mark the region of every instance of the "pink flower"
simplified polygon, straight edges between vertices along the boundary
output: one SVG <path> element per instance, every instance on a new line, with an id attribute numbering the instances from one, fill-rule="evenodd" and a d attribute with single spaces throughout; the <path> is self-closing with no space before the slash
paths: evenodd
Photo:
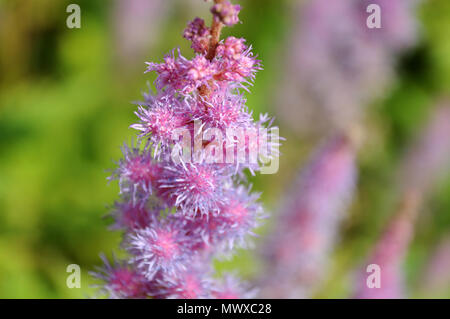
<path id="1" fill-rule="evenodd" d="M 139 106 L 138 111 L 134 113 L 140 118 L 140 123 L 131 125 L 130 127 L 142 132 L 140 136 L 148 136 L 154 145 L 162 144 L 165 145 L 174 143 L 172 135 L 176 129 L 183 128 L 190 120 L 187 116 L 186 112 L 184 108 L 183 102 L 169 95 L 165 94 L 159 97 L 148 97 L 145 106 Z"/>
<path id="2" fill-rule="evenodd" d="M 251 114 L 248 113 L 245 104 L 246 100 L 242 95 L 234 94 L 227 90 L 225 91 L 215 90 L 208 99 L 203 102 L 207 107 L 200 108 L 200 111 L 195 113 L 195 118 L 205 124 L 205 128 L 219 128 L 223 130 L 227 128 L 243 128 L 250 127 L 252 122 Z"/>
<path id="3" fill-rule="evenodd" d="M 91 275 L 98 279 L 103 281 L 103 284 L 99 285 L 101 293 L 105 294 L 111 298 L 115 299 L 132 298 L 143 298 L 147 297 L 147 293 L 150 285 L 144 276 L 133 270 L 124 263 L 120 263 L 114 257 L 114 261 L 112 265 L 110 264 L 104 255 L 100 255 L 105 265 L 102 267 L 97 269 L 97 272 L 91 272 Z"/>
<path id="4" fill-rule="evenodd" d="M 115 203 L 115 209 L 112 214 L 112 216 L 115 220 L 115 224 L 111 228 L 115 230 L 119 229 L 128 230 L 143 228 L 147 226 L 150 223 L 152 214 L 149 210 L 141 205 L 136 205 L 130 202 L 125 202 L 121 203 Z"/>
<path id="5" fill-rule="evenodd" d="M 147 198 L 152 192 L 152 188 L 157 180 L 159 179 L 160 169 L 159 164 L 153 161 L 151 153 L 144 151 L 140 151 L 140 145 L 139 143 L 135 146 L 129 147 L 125 144 L 122 148 L 122 151 L 124 158 L 118 162 L 118 167 L 109 179 L 112 180 L 119 180 L 120 191 L 124 194 L 130 194 L 134 202 L 138 199 Z"/>
<path id="6" fill-rule="evenodd" d="M 184 38 L 191 41 L 192 43 L 191 47 L 195 52 L 205 54 L 208 50 L 210 38 L 210 33 L 209 29 L 205 25 L 204 19 L 196 18 L 189 23 L 183 34 Z"/>
<path id="7" fill-rule="evenodd" d="M 210 246 L 219 247 L 221 251 L 227 253 L 236 247 L 246 248 L 248 244 L 247 240 L 249 235 L 255 236 L 252 230 L 260 225 L 261 221 L 265 218 L 262 208 L 256 201 L 258 198 L 258 194 L 250 194 L 250 191 L 240 186 L 237 190 L 232 190 L 225 194 L 228 200 L 220 205 L 218 211 L 209 214 L 187 219 L 185 226 L 186 231 L 194 236 L 198 237 L 199 242 L 203 242 L 202 249 L 206 248 Z"/>
<path id="8" fill-rule="evenodd" d="M 223 43 L 219 44 L 217 48 L 216 49 L 216 54 L 220 56 L 225 57 L 229 59 L 239 59 L 242 54 L 247 48 L 245 44 L 245 39 L 241 38 L 239 39 L 232 36 L 229 36 Z"/>
<path id="9" fill-rule="evenodd" d="M 231 275 L 226 275 L 222 282 L 216 284 L 212 291 L 214 298 L 221 299 L 251 299 L 256 297 L 257 292 L 255 289 L 251 290 L 248 288 L 246 284 L 237 279 Z"/>
<path id="10" fill-rule="evenodd" d="M 228 0 L 224 0 L 219 3 L 216 3 L 211 9 L 211 11 L 216 19 L 228 26 L 231 26 L 238 23 L 239 21 L 238 15 L 241 9 L 240 5 L 235 5 L 231 4 Z"/>
<path id="11" fill-rule="evenodd" d="M 190 62 L 187 74 L 188 79 L 195 83 L 195 87 L 198 88 L 200 85 L 208 83 L 206 81 L 211 79 L 216 72 L 215 65 L 210 63 L 203 55 L 198 55 Z"/>
<path id="12" fill-rule="evenodd" d="M 158 220 L 156 216 L 151 223 L 144 229 L 139 229 L 128 236 L 127 243 L 129 252 L 134 256 L 133 261 L 149 280 L 153 279 L 160 270 L 170 275 L 174 275 L 181 270 L 186 269 L 187 264 L 192 256 L 189 247 L 194 244 L 182 229 L 180 220 L 170 219 Z"/>
<path id="13" fill-rule="evenodd" d="M 183 94 L 187 94 L 191 93 L 202 85 L 207 85 L 207 83 L 211 79 L 215 72 L 215 65 L 211 64 L 205 57 L 200 55 L 195 57 L 191 62 L 185 58 L 178 51 L 178 58 L 176 58 L 174 52 L 164 58 L 164 62 L 159 64 L 150 62 L 145 63 L 148 65 L 146 72 L 155 71 L 159 74 L 155 82 L 155 86 L 160 90 L 164 88 L 171 90 L 176 90 Z"/>
<path id="14" fill-rule="evenodd" d="M 205 278 L 205 273 L 200 273 L 197 269 L 193 269 L 188 271 L 183 272 L 177 277 L 164 278 L 166 280 L 162 282 L 166 287 L 161 293 L 160 298 L 171 299 L 201 299 L 210 298 L 211 285 L 211 281 L 209 278 Z"/>
<path id="15" fill-rule="evenodd" d="M 209 214 L 219 209 L 219 204 L 224 201 L 223 194 L 223 189 L 229 177 L 223 173 L 222 169 L 213 164 L 194 164 L 189 163 L 167 166 L 164 168 L 164 172 L 159 181 L 160 194 L 166 201 L 169 206 L 174 206 L 179 209 L 182 213 L 191 216 Z"/>
<path id="16" fill-rule="evenodd" d="M 244 82 L 248 85 L 255 77 L 255 73 L 259 70 L 261 70 L 260 61 L 254 57 L 250 47 L 247 48 L 243 43 L 244 43 L 243 39 L 238 39 L 231 37 L 226 40 L 225 43 L 219 45 L 217 49 L 217 56 L 214 62 L 216 64 L 218 72 L 214 76 L 215 79 L 219 81 L 240 82 Z"/>

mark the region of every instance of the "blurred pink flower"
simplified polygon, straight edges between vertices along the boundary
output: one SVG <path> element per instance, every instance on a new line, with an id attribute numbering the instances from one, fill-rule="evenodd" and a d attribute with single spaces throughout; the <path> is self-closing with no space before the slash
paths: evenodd
<path id="1" fill-rule="evenodd" d="M 367 261 L 363 270 L 358 275 L 356 285 L 355 298 L 364 299 L 381 299 L 388 298 L 392 299 L 405 298 L 405 287 L 403 275 L 403 265 L 404 259 L 414 232 L 414 225 L 418 202 L 416 197 L 405 197 L 396 216 L 390 222 L 371 255 Z M 368 287 L 367 278 L 371 274 L 366 272 L 367 266 L 373 264 L 380 266 L 380 287 Z"/>
<path id="2" fill-rule="evenodd" d="M 264 278 L 262 293 L 263 297 L 278 298 L 295 298 L 308 297 L 323 277 L 329 256 L 337 240 L 337 234 L 341 220 L 345 217 L 345 212 L 352 198 L 357 176 L 357 171 L 355 161 L 355 150 L 350 139 L 346 136 L 341 135 L 327 141 L 319 150 L 306 167 L 293 187 L 285 202 L 277 219 L 277 223 L 268 243 L 263 248 L 263 254 L 268 265 L 267 273 L 272 274 Z"/>
<path id="3" fill-rule="evenodd" d="M 419 137 L 417 141 L 411 148 L 408 154 L 403 172 L 402 179 L 404 183 L 403 187 L 408 189 L 412 187 L 425 194 L 435 182 L 444 172 L 449 170 L 450 162 L 450 105 L 448 101 L 442 101 L 435 111 L 431 115 L 429 122 Z"/>
<path id="4" fill-rule="evenodd" d="M 366 11 L 367 1 L 353 0 L 309 0 L 293 9 L 295 24 L 291 31 L 282 82 L 280 86 L 280 93 L 277 97 L 279 114 L 280 118 L 294 130 L 303 133 L 341 129 L 360 120 L 364 110 L 364 106 L 384 90 L 392 77 L 393 62 L 398 52 L 412 45 L 416 36 L 412 11 L 413 6 L 404 4 L 409 0 L 374 0 L 370 3 L 379 3 L 382 8 L 382 29 L 369 29 L 366 25 L 366 20 L 369 15 Z"/>
<path id="5" fill-rule="evenodd" d="M 426 266 L 422 280 L 422 289 L 428 293 L 433 293 L 433 294 L 441 292 L 450 287 L 450 237 L 448 236 L 439 242 L 430 259 Z"/>

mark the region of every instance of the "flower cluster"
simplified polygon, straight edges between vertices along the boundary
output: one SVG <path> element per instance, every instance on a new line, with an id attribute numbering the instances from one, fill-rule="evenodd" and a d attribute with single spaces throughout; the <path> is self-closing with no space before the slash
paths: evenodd
<path id="1" fill-rule="evenodd" d="M 253 135 L 270 125 L 271 121 L 265 116 L 255 121 L 246 106 L 240 88 L 248 89 L 261 65 L 243 39 L 229 37 L 222 41 L 214 37 L 223 26 L 237 24 L 240 7 L 225 1 L 217 1 L 211 10 L 213 17 L 212 27 L 208 28 L 202 19 L 197 18 L 190 22 L 184 32 L 184 37 L 191 41 L 196 56 L 190 60 L 182 56 L 179 50 L 166 56 L 162 63 L 147 63 L 147 72 L 157 72 L 155 84 L 157 92 L 145 94 L 136 112 L 139 122 L 130 126 L 140 132 L 137 143 L 123 147 L 123 155 L 110 179 L 119 181 L 121 199 L 116 203 L 111 215 L 115 221 L 112 228 L 125 231 L 123 246 L 130 257 L 127 261 L 108 263 L 105 259 L 105 265 L 96 276 L 104 281 L 102 291 L 115 298 L 242 298 L 252 296 L 238 280 L 228 275 L 223 282 L 213 279 L 210 260 L 219 254 L 230 254 L 235 246 L 247 247 L 249 237 L 264 216 L 261 206 L 257 203 L 258 195 L 250 192 L 250 188 L 242 185 L 245 168 L 255 172 L 263 165 L 261 161 L 239 161 L 238 154 L 244 151 L 244 158 L 252 157 L 250 153 L 268 147 L 264 155 L 279 156 L 275 149 L 279 144 L 266 138 L 252 139 Z M 218 161 L 218 153 L 227 152 L 233 158 L 229 161 Z M 187 139 L 180 148 L 180 137 Z M 185 151 L 192 155 L 185 157 Z M 243 137 L 235 132 L 243 132 Z"/>
<path id="2" fill-rule="evenodd" d="M 214 14 L 214 18 L 228 26 L 231 26 L 239 22 L 238 14 L 242 8 L 238 5 L 233 5 L 228 1 L 220 1 L 222 2 L 218 2 L 211 8 L 211 12 Z"/>
<path id="3" fill-rule="evenodd" d="M 253 80 L 255 74 L 260 68 L 260 63 L 253 55 L 250 48 L 244 44 L 245 40 L 232 37 L 228 37 L 225 41 L 221 42 L 216 49 L 216 55 L 213 60 L 209 60 L 202 54 L 198 54 L 191 61 L 182 56 L 178 50 L 176 55 L 174 51 L 165 57 L 163 63 L 158 63 L 148 62 L 147 72 L 156 71 L 158 77 L 155 84 L 157 89 L 173 95 L 175 90 L 182 95 L 189 95 L 202 86 L 208 86 L 212 93 L 217 94 L 224 94 L 235 86 L 246 87 L 245 84 L 250 84 L 249 80 Z M 199 48 L 206 39 L 188 36 L 188 39 L 192 38 L 194 48 Z M 192 29 L 191 24 L 187 29 Z"/>

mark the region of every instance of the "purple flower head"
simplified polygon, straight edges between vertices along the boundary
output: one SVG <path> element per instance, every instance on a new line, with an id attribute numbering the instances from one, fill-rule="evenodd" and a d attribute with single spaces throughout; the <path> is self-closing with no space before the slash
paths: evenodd
<path id="1" fill-rule="evenodd" d="M 228 196 L 229 200 L 226 205 L 222 205 L 219 215 L 222 218 L 226 228 L 224 239 L 229 250 L 233 249 L 236 243 L 239 247 L 247 247 L 247 236 L 255 236 L 252 230 L 258 227 L 264 217 L 262 207 L 255 201 L 259 198 L 259 194 L 251 193 L 243 187 L 239 187 L 236 189 L 229 191 Z"/>
<path id="2" fill-rule="evenodd" d="M 244 283 L 239 280 L 234 276 L 229 274 L 224 276 L 223 280 L 215 285 L 212 289 L 212 294 L 214 298 L 219 299 L 252 299 L 256 297 L 257 293 L 256 289 L 249 289 L 246 283 Z"/>
<path id="3" fill-rule="evenodd" d="M 217 48 L 217 55 L 214 62 L 218 71 L 215 73 L 214 78 L 219 81 L 231 82 L 238 83 L 242 82 L 241 87 L 246 88 L 246 85 L 251 85 L 251 81 L 254 80 L 256 72 L 262 69 L 260 62 L 253 54 L 250 47 L 246 47 L 243 43 L 244 43 L 243 39 L 237 39 L 233 37 L 228 37 L 224 43 L 220 43 Z"/>
<path id="4" fill-rule="evenodd" d="M 140 118 L 140 123 L 131 125 L 130 127 L 140 131 L 141 131 L 141 137 L 148 136 L 150 141 L 155 145 L 160 144 L 164 146 L 173 143 L 172 139 L 172 135 L 175 130 L 184 127 L 189 120 L 186 115 L 184 101 L 181 101 L 171 95 L 164 94 L 158 97 L 146 96 L 147 101 L 143 106 L 139 106 L 138 111 L 134 113 Z"/>
<path id="5" fill-rule="evenodd" d="M 216 48 L 216 54 L 221 57 L 231 59 L 238 60 L 245 51 L 246 49 L 247 51 L 247 47 L 245 44 L 245 39 L 241 38 L 236 38 L 232 36 L 231 36 L 227 38 Z"/>
<path id="6" fill-rule="evenodd" d="M 213 15 L 212 27 L 208 28 L 202 19 L 197 18 L 190 22 L 184 32 L 184 37 L 191 41 L 196 55 L 190 60 L 173 51 L 160 63 L 148 62 L 146 72 L 154 71 L 158 74 L 155 82 L 156 92 L 146 93 L 136 112 L 139 122 L 130 126 L 140 132 L 137 146 L 123 147 L 123 156 L 111 178 L 120 181 L 120 198 L 111 214 L 115 221 L 112 228 L 124 231 L 122 246 L 130 255 L 127 267 L 107 267 L 107 274 L 101 277 L 107 281 L 107 290 L 119 298 L 147 297 L 154 298 L 226 298 L 247 297 L 251 294 L 235 279 L 226 278 L 222 283 L 214 282 L 211 264 L 213 257 L 230 252 L 235 246 L 246 247 L 248 238 L 264 216 L 261 206 L 257 203 L 258 195 L 250 193 L 250 189 L 240 184 L 246 181 L 244 169 L 248 168 L 254 173 L 260 166 L 256 154 L 251 164 L 241 162 L 238 152 L 257 152 L 265 142 L 258 137 L 259 130 L 272 125 L 266 116 L 255 122 L 240 91 L 254 79 L 261 65 L 243 39 L 230 37 L 221 42 L 220 33 L 223 26 L 237 23 L 240 7 L 225 1 L 216 0 L 212 9 Z M 220 151 L 227 152 L 231 147 L 234 158 L 220 157 Z M 278 142 L 266 142 L 274 150 Z"/>
<path id="7" fill-rule="evenodd" d="M 217 246 L 221 247 L 220 252 L 227 252 L 233 249 L 236 245 L 240 247 L 248 247 L 247 240 L 249 236 L 255 235 L 252 230 L 260 225 L 261 220 L 265 217 L 262 212 L 262 207 L 255 201 L 259 198 L 258 194 L 250 194 L 248 190 L 243 187 L 240 187 L 235 190 L 228 191 L 224 196 L 229 199 L 219 206 L 219 211 L 193 218 L 187 219 L 185 229 L 190 233 L 198 237 L 199 241 L 203 243 L 202 248 L 205 249 L 210 246 Z"/>
<path id="8" fill-rule="evenodd" d="M 188 261 L 191 256 L 189 249 L 193 243 L 183 230 L 178 220 L 170 219 L 165 219 L 161 221 L 154 217 L 153 220 L 149 226 L 144 229 L 138 229 L 134 233 L 130 234 L 127 243 L 128 250 L 134 256 L 133 260 L 137 266 L 145 275 L 150 280 L 155 276 L 158 271 L 162 271 L 171 275 L 176 275 L 180 270 L 184 270 Z"/>
<path id="9" fill-rule="evenodd" d="M 203 55 L 198 55 L 190 62 L 187 74 L 187 78 L 195 84 L 195 88 L 197 88 L 201 85 L 207 83 L 208 79 L 209 81 L 216 72 L 215 65 L 210 63 L 210 61 L 206 59 Z"/>
<path id="10" fill-rule="evenodd" d="M 147 68 L 146 72 L 156 71 L 158 75 L 154 85 L 160 90 L 164 88 L 177 91 L 184 95 L 189 94 L 203 85 L 210 87 L 212 82 L 215 86 L 220 86 L 227 85 L 228 82 L 237 83 L 243 82 L 240 87 L 246 88 L 245 84 L 251 84 L 250 81 L 254 80 L 256 72 L 261 69 L 260 62 L 254 57 L 250 47 L 245 47 L 243 39 L 237 39 L 233 37 L 229 37 L 224 42 L 219 44 L 216 50 L 217 55 L 211 62 L 203 55 L 197 55 L 191 60 L 184 58 L 178 50 L 178 58 L 176 58 L 174 52 L 164 58 L 164 62 L 159 64 L 151 62 L 147 62 Z"/>
<path id="11" fill-rule="evenodd" d="M 149 283 L 146 278 L 134 270 L 123 262 L 119 262 L 114 258 L 113 264 L 111 265 L 105 256 L 101 255 L 104 265 L 103 267 L 98 267 L 96 272 L 91 272 L 91 275 L 103 282 L 101 285 L 97 285 L 100 289 L 101 293 L 106 295 L 110 298 L 114 299 L 133 298 L 144 298 L 147 296 L 147 292 L 149 288 Z"/>
<path id="12" fill-rule="evenodd" d="M 209 278 L 205 278 L 205 274 L 195 268 L 194 270 L 185 271 L 181 273 L 178 277 L 173 277 L 167 278 L 161 282 L 165 287 L 162 291 L 162 297 L 166 299 L 201 299 L 210 298 L 211 286 L 211 281 Z"/>
<path id="13" fill-rule="evenodd" d="M 215 90 L 206 102 L 205 100 L 202 104 L 206 104 L 206 108 L 202 108 L 201 111 L 196 113 L 196 118 L 206 125 L 206 127 L 219 128 L 223 130 L 235 128 L 245 128 L 250 126 L 252 122 L 251 114 L 247 112 L 247 107 L 245 106 L 246 100 L 241 94 L 235 94 L 227 90 Z"/>
<path id="14" fill-rule="evenodd" d="M 161 195 L 167 202 L 170 206 L 174 206 L 181 210 L 185 215 L 193 216 L 200 214 L 207 214 L 218 210 L 219 204 L 223 202 L 223 189 L 229 177 L 225 175 L 223 169 L 213 164 L 195 164 L 188 163 L 175 165 L 166 166 L 159 182 L 160 183 Z"/>
<path id="15" fill-rule="evenodd" d="M 204 20 L 199 18 L 195 18 L 194 20 L 190 22 L 184 31 L 183 37 L 192 42 L 191 48 L 196 52 L 205 54 L 208 50 L 210 38 L 210 31 L 206 26 Z"/>
<path id="16" fill-rule="evenodd" d="M 158 75 L 154 85 L 159 89 L 167 88 L 170 90 L 176 90 L 183 94 L 187 94 L 191 93 L 202 85 L 207 85 L 209 80 L 211 80 L 216 71 L 215 66 L 202 55 L 198 55 L 191 61 L 183 57 L 178 50 L 178 58 L 176 58 L 174 52 L 164 58 L 164 62 L 159 64 L 150 62 L 146 62 L 148 66 L 146 72 L 156 71 Z"/>
<path id="17" fill-rule="evenodd" d="M 135 202 L 137 198 L 146 197 L 152 193 L 152 188 L 159 177 L 161 170 L 159 164 L 154 161 L 150 152 L 145 150 L 140 152 L 140 145 L 139 143 L 135 146 L 128 147 L 125 143 L 122 149 L 122 151 L 124 158 L 118 162 L 118 167 L 110 178 L 110 180 L 119 179 L 120 193 L 131 195 Z"/>
<path id="18" fill-rule="evenodd" d="M 115 208 L 111 215 L 114 218 L 115 222 L 110 229 L 119 230 L 117 229 L 126 230 L 131 230 L 143 228 L 150 223 L 152 214 L 147 208 L 142 205 L 136 204 L 136 205 L 128 201 L 123 202 L 119 202 L 115 204 Z"/>
<path id="19" fill-rule="evenodd" d="M 213 12 L 214 18 L 228 26 L 231 26 L 238 23 L 239 21 L 238 15 L 241 9 L 240 5 L 235 5 L 231 4 L 228 0 L 217 2 L 211 9 L 212 14 Z"/>

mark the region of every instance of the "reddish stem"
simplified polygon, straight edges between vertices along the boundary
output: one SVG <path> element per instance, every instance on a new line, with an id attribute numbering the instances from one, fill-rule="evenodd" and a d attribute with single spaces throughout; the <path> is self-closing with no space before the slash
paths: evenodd
<path id="1" fill-rule="evenodd" d="M 216 49 L 219 41 L 220 41 L 220 37 L 221 31 L 223 27 L 223 23 L 218 19 L 214 16 L 213 16 L 211 28 L 210 32 L 211 36 L 209 46 L 208 52 L 206 56 L 207 59 L 211 61 L 214 58 Z M 223 0 L 214 0 L 215 4 L 219 4 L 225 1 Z"/>
<path id="2" fill-rule="evenodd" d="M 216 53 L 216 49 L 220 40 L 220 37 L 221 31 L 223 27 L 223 23 L 214 16 L 213 15 L 212 23 L 210 31 L 211 36 L 208 51 L 206 57 L 210 62 L 214 58 Z M 207 96 L 211 93 L 209 89 L 206 85 L 201 85 L 198 90 L 200 95 L 203 96 Z M 224 2 L 224 0 L 214 0 L 214 3 L 217 4 Z"/>

